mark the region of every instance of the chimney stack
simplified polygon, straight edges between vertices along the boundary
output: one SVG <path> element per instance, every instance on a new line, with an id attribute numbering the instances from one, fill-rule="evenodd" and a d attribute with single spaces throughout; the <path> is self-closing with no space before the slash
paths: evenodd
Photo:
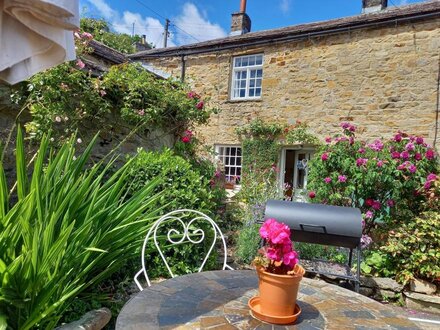
<path id="1" fill-rule="evenodd" d="M 240 7 L 240 11 L 232 14 L 232 19 L 230 36 L 242 35 L 243 34 L 250 32 L 251 28 L 251 21 L 249 17 L 246 13 L 246 0 L 241 0 Z"/>
<path id="2" fill-rule="evenodd" d="M 388 4 L 388 0 L 362 0 L 362 13 L 366 14 L 383 10 L 387 8 Z"/>

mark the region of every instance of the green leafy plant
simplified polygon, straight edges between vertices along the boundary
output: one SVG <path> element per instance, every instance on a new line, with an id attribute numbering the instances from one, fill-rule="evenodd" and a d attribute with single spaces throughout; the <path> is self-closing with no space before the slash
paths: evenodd
<path id="1" fill-rule="evenodd" d="M 133 44 L 141 40 L 141 37 L 137 35 L 133 36 L 123 33 L 115 33 L 111 31 L 109 25 L 105 20 L 101 19 L 85 18 L 81 18 L 80 23 L 80 28 L 82 32 L 87 32 L 93 35 L 94 39 L 101 42 L 106 45 L 123 53 L 128 54 L 134 53 L 136 49 Z"/>
<path id="2" fill-rule="evenodd" d="M 361 270 L 364 275 L 376 276 L 385 277 L 391 277 L 396 274 L 394 265 L 387 254 L 380 251 L 372 251 L 367 253 L 364 259 L 361 263 Z"/>
<path id="3" fill-rule="evenodd" d="M 27 171 L 21 129 L 17 133 L 16 164 L 17 177 L 16 188 L 17 201 L 13 203 L 7 185 L 4 171 L 0 162 L 0 328 L 26 329 L 35 328 L 51 329 L 55 327 L 63 312 L 78 294 L 105 279 L 123 266 L 128 259 L 134 256 L 144 235 L 159 211 L 157 201 L 160 195 L 155 195 L 156 181 L 152 180 L 127 198 L 123 196 L 124 187 L 127 183 L 127 172 L 130 162 L 103 181 L 111 162 L 102 171 L 99 163 L 86 170 L 85 166 L 93 146 L 92 142 L 80 156 L 75 154 L 75 137 L 70 138 L 57 152 L 49 149 L 49 137 L 43 136 L 31 171 Z"/>
<path id="4" fill-rule="evenodd" d="M 256 256 L 258 252 L 259 245 L 261 240 L 259 235 L 259 231 L 260 225 L 258 224 L 253 224 L 248 226 L 244 226 L 240 231 L 236 244 L 237 248 L 235 254 L 239 262 L 246 264 L 250 264 Z"/>
<path id="5" fill-rule="evenodd" d="M 152 181 L 156 180 L 155 192 L 163 191 L 162 195 L 156 200 L 157 206 L 166 205 L 163 209 L 163 213 L 182 208 L 193 209 L 212 215 L 217 206 L 210 184 L 210 178 L 203 176 L 200 172 L 193 168 L 189 162 L 181 157 L 176 155 L 169 149 L 165 149 L 161 152 L 148 152 L 140 148 L 138 153 L 133 159 L 129 158 L 129 164 L 127 173 L 128 191 L 129 195 L 133 194 L 142 189 Z"/>
<path id="6" fill-rule="evenodd" d="M 344 252 L 337 248 L 332 246 L 327 246 L 316 244 L 307 243 L 299 242 L 295 242 L 295 249 L 298 251 L 300 259 L 309 259 L 307 260 L 319 259 L 328 260 L 340 263 L 347 263 L 347 254 L 345 250 Z"/>
<path id="7" fill-rule="evenodd" d="M 297 121 L 297 123 L 288 127 L 284 128 L 285 142 L 288 144 L 308 144 L 317 146 L 321 145 L 321 141 L 312 133 L 309 132 L 309 128 L 307 124 L 303 122 Z"/>
<path id="8" fill-rule="evenodd" d="M 395 229 L 389 232 L 389 238 L 384 246 L 380 250 L 387 254 L 393 263 L 397 274 L 396 279 L 401 282 L 405 283 L 412 278 L 417 278 L 426 279 L 430 281 L 437 281 L 440 277 L 440 213 L 431 211 L 423 213 L 419 216 Z"/>

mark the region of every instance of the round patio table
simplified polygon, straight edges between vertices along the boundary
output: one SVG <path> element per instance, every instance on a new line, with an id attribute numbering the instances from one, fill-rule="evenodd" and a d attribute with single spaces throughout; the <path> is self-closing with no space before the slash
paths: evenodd
<path id="1" fill-rule="evenodd" d="M 202 272 L 178 277 L 156 284 L 138 293 L 130 300 L 125 305 L 117 318 L 116 329 L 124 330 L 159 329 L 223 329 L 335 329 L 340 330 L 353 329 L 357 330 L 386 329 L 392 330 L 419 329 L 416 325 L 404 317 L 396 313 L 392 308 L 356 293 L 343 288 L 320 281 L 303 278 L 298 296 L 298 303 L 303 311 L 294 325 L 275 326 L 255 319 L 251 314 L 247 304 L 250 298 L 257 295 L 258 279 L 255 271 L 249 270 L 233 271 L 232 270 Z"/>

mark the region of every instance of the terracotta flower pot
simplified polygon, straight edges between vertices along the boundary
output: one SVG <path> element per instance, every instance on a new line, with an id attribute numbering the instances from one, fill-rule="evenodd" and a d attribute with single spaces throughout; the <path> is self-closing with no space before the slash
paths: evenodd
<path id="1" fill-rule="evenodd" d="M 293 316 L 295 308 L 300 281 L 301 281 L 305 270 L 297 264 L 296 269 L 297 275 L 281 275 L 265 272 L 263 268 L 258 268 L 257 271 L 259 280 L 260 309 L 262 314 L 281 317 Z"/>

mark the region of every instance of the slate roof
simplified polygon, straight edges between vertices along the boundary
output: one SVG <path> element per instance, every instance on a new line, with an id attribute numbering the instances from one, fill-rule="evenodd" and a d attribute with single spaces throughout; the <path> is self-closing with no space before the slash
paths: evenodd
<path id="1" fill-rule="evenodd" d="M 371 27 L 394 26 L 408 22 L 430 19 L 440 18 L 440 0 L 433 0 L 405 6 L 393 7 L 377 12 L 312 23 L 290 26 L 283 28 L 252 32 L 243 35 L 233 36 L 197 43 L 175 47 L 153 49 L 128 55 L 129 59 L 138 60 L 150 58 L 180 56 L 202 53 L 207 53 L 236 48 L 251 46 L 266 45 L 272 43 L 276 43 L 304 39 L 317 36 L 336 34 L 344 31 L 348 31 Z"/>

